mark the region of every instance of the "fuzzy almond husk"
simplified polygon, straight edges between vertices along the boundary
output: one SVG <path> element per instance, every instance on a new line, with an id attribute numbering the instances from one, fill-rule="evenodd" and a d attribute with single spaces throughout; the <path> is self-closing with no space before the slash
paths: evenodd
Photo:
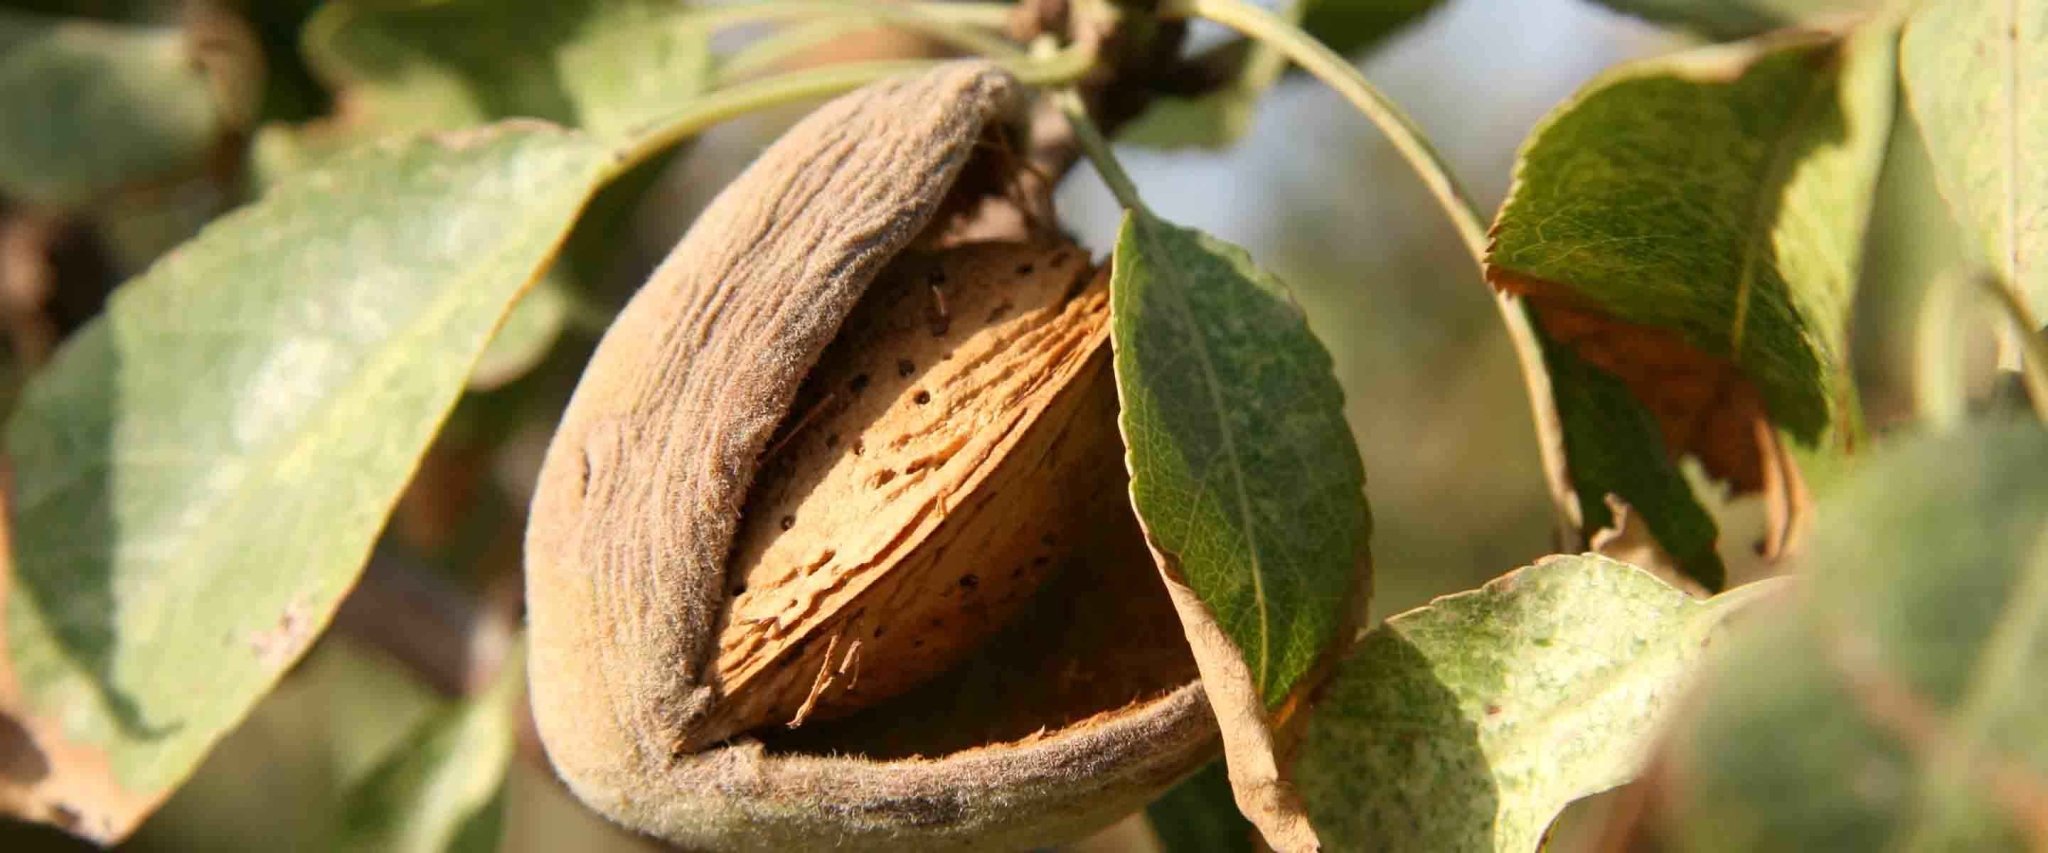
<path id="1" fill-rule="evenodd" d="M 789 413 L 798 388 L 874 277 L 927 228 L 988 127 L 1016 112 L 1015 81 L 986 63 L 955 63 L 918 78 L 878 84 L 829 103 L 793 128 L 717 198 L 607 332 L 576 391 L 544 462 L 526 539 L 532 700 L 539 732 L 560 775 L 584 802 L 624 825 L 688 847 L 718 849 L 1013 849 L 1078 836 L 1137 808 L 1216 754 L 1214 723 L 1198 684 L 1191 680 L 1130 704 L 1076 721 L 1062 719 L 1029 734 L 918 757 L 872 760 L 828 744 L 792 752 L 744 739 L 696 752 L 682 748 L 721 701 L 716 678 L 707 677 L 727 607 L 727 563 L 758 460 Z"/>

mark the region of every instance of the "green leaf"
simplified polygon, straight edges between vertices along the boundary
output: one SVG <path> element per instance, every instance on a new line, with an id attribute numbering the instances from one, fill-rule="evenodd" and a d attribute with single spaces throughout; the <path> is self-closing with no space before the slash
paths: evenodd
<path id="1" fill-rule="evenodd" d="M 306 26 L 305 53 L 316 74 L 349 98 L 343 122 L 370 134 L 462 127 L 505 117 L 535 117 L 579 127 L 607 140 L 622 141 L 703 91 L 710 78 L 712 58 L 706 30 L 691 21 L 686 5 L 671 0 L 471 0 L 393 5 L 352 0 L 330 0 Z"/>
<path id="2" fill-rule="evenodd" d="M 274 180 L 368 141 L 426 131 L 458 129 L 505 118 L 534 117 L 584 129 L 620 147 L 649 122 L 666 116 L 710 87 L 713 67 L 707 31 L 677 0 L 457 0 L 436 3 L 329 0 L 306 26 L 306 58 L 320 77 L 344 93 L 345 109 L 338 120 L 297 126 L 272 125 L 257 136 L 254 159 L 259 180 Z M 477 390 L 491 389 L 522 375 L 547 354 L 567 323 L 570 304 L 608 272 L 627 235 L 620 224 L 638 205 L 669 158 L 664 155 L 622 177 L 596 198 L 556 265 L 510 317 L 472 379 Z"/>
<path id="3" fill-rule="evenodd" d="M 2048 155 L 2048 112 L 2040 107 L 2042 87 L 2048 86 L 2048 0 L 2012 0 L 2008 2 L 1923 2 L 1908 21 L 1900 53 L 1905 89 L 1931 155 L 1942 194 L 1981 249 L 1982 259 L 2020 289 L 2037 315 L 2048 315 Z"/>
<path id="4" fill-rule="evenodd" d="M 1300 806 L 1282 782 L 1267 711 L 1283 703 L 1324 656 L 1340 651 L 1369 596 L 1369 514 L 1363 493 L 1364 470 L 1343 414 L 1342 394 L 1327 354 L 1281 283 L 1255 265 L 1243 249 L 1158 219 L 1142 208 L 1127 212 L 1113 256 L 1111 329 L 1133 503 L 1186 633 L 1223 736 L 1230 775 L 1240 808 L 1275 849 L 1310 848 L 1316 842 Z"/>
<path id="5" fill-rule="evenodd" d="M 1714 48 L 1634 64 L 1598 79 L 1545 121 L 1523 148 L 1512 193 L 1498 220 L 1489 261 L 1496 275 L 1538 279 L 1623 324 L 1674 333 L 1696 350 L 1730 361 L 1759 389 L 1774 418 L 1808 442 L 1817 441 L 1842 403 L 1842 335 L 1861 241 L 1890 115 L 1890 38 L 1881 31 L 1852 43 L 1804 39 Z"/>
<path id="6" fill-rule="evenodd" d="M 1612 9 L 1658 23 L 1684 27 L 1711 38 L 1723 40 L 1744 38 L 1829 15 L 1853 14 L 1878 8 L 1880 0 L 1594 0 Z"/>
<path id="7" fill-rule="evenodd" d="M 1617 496 L 1634 512 L 1678 567 L 1708 590 L 1720 590 L 1726 582 L 1726 568 L 1716 549 L 1719 528 L 1714 518 L 1700 503 L 1675 460 L 1671 457 L 1656 419 L 1618 378 L 1587 363 L 1566 347 L 1560 346 L 1538 327 L 1534 332 L 1542 348 L 1585 535 L 1617 528 L 1621 523 L 1605 496 Z"/>
<path id="8" fill-rule="evenodd" d="M 1572 800 L 1624 783 L 1642 769 L 1651 743 L 1724 614 L 1755 594 L 1757 586 L 1701 602 L 1639 569 L 1595 555 L 1552 557 L 1472 590 L 1394 617 L 1367 634 L 1343 666 L 1313 713 L 1295 775 L 1329 850 L 1533 851 L 1556 815 Z"/>
<path id="9" fill-rule="evenodd" d="M 209 755 L 190 779 L 124 844 L 140 850 L 213 850 L 327 849 L 335 835 L 343 792 L 357 784 L 404 745 L 404 738 L 446 702 L 410 670 L 373 649 L 332 634 L 324 638 Z"/>
<path id="10" fill-rule="evenodd" d="M 479 391 L 495 389 L 527 373 L 547 355 L 569 320 L 574 300 L 568 284 L 563 282 L 559 264 L 516 301 L 478 360 L 468 380 L 468 388 Z"/>
<path id="11" fill-rule="evenodd" d="M 1702 685 L 1700 699 L 1679 729 L 1670 752 L 1675 839 L 1692 848 L 1763 850 L 2012 850 L 2037 848 L 2042 840 L 2042 780 L 2048 779 L 2048 708 L 2039 699 L 2048 674 L 2048 461 L 2048 434 L 2033 424 L 1981 424 L 1941 438 L 1891 446 L 1830 493 L 1802 568 L 1804 586 L 1794 605 L 1737 633 Z"/>
<path id="12" fill-rule="evenodd" d="M 222 120 L 206 75 L 196 63 L 185 37 L 176 27 L 132 25 L 54 18 L 0 9 L 0 192 L 34 204 L 73 208 L 117 188 L 168 177 L 180 171 L 197 168 L 222 131 Z"/>
<path id="13" fill-rule="evenodd" d="M 244 4 L 238 10 L 254 33 L 264 60 L 262 95 L 258 113 L 264 120 L 307 121 L 328 113 L 332 107 L 332 96 L 313 77 L 300 48 L 300 37 L 305 24 L 323 0 L 267 0 L 261 3 Z"/>
<path id="14" fill-rule="evenodd" d="M 1195 149 L 1219 150 L 1233 145 L 1250 131 L 1258 100 L 1268 86 L 1259 86 L 1256 91 L 1240 82 L 1213 93 L 1198 97 L 1159 97 L 1135 119 L 1117 133 L 1117 142 L 1161 150 Z"/>
<path id="15" fill-rule="evenodd" d="M 0 777 L 0 800 L 23 817 L 61 822 L 88 838 L 118 840 L 174 786 L 300 655 L 356 578 L 385 517 L 511 302 L 538 276 L 611 163 L 611 153 L 580 134 L 526 123 L 367 149 L 274 188 L 260 202 L 222 219 L 117 292 L 105 314 L 71 339 L 27 388 L 5 436 L 13 474 L 14 559 L 5 609 L 5 658 L 0 660 L 0 708 L 27 739 L 0 734 L 0 755 L 34 749 L 48 768 L 41 777 Z"/>
<path id="16" fill-rule="evenodd" d="M 1301 27 L 1336 52 L 1344 54 L 1355 54 L 1374 48 L 1397 32 L 1416 22 L 1440 4 L 1442 0 L 1296 0 L 1303 4 Z"/>
<path id="17" fill-rule="evenodd" d="M 1113 339 L 1135 505 L 1150 540 L 1174 573 L 1197 593 L 1244 656 L 1261 697 L 1277 705 L 1336 638 L 1367 555 L 1369 528 L 1362 464 L 1343 415 L 1342 396 L 1328 356 L 1281 282 L 1259 269 L 1242 249 L 1139 210 L 1127 214 L 1116 245 L 1112 283 Z"/>
<path id="18" fill-rule="evenodd" d="M 1146 808 L 1149 821 L 1165 853 L 1254 853 L 1256 829 L 1238 812 L 1223 762 L 1213 762 Z"/>
<path id="19" fill-rule="evenodd" d="M 342 809 L 340 834 L 334 849 L 349 851 L 474 851 L 482 853 L 498 849 L 505 779 L 513 755 L 524 684 L 523 656 L 514 654 L 486 692 L 436 713 L 413 731 L 393 754 L 348 794 Z"/>
<path id="20" fill-rule="evenodd" d="M 1495 222 L 1487 276 L 1497 285 L 1526 299 L 1542 332 L 1588 365 L 1622 383 L 1642 404 L 1636 412 L 1605 406 L 1622 421 L 1580 426 L 1589 439 L 1605 428 L 1637 434 L 1640 410 L 1654 416 L 1670 459 L 1695 455 L 1708 473 L 1743 495 L 1786 480 L 1776 431 L 1838 451 L 1849 444 L 1859 421 L 1847 363 L 1846 327 L 1871 201 L 1891 121 L 1893 31 L 1872 26 L 1846 39 L 1804 34 L 1708 48 L 1627 65 L 1597 79 L 1543 122 L 1523 147 L 1509 199 Z M 1572 478 L 1621 495 L 1660 495 L 1640 508 L 1670 551 L 1696 555 L 1685 570 L 1704 581 L 1720 573 L 1696 537 L 1705 533 L 1696 505 L 1679 498 L 1669 466 L 1652 460 L 1599 466 L 1577 457 L 1569 461 Z M 1604 495 L 1586 487 L 1580 499 L 1591 522 Z M 1654 444 L 1638 436 L 1630 449 L 1644 452 Z"/>

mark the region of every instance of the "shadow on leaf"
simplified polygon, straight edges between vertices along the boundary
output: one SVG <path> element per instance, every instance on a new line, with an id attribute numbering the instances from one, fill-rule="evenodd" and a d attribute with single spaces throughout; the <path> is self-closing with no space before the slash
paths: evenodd
<path id="1" fill-rule="evenodd" d="M 1358 647 L 1321 704 L 1344 708 L 1348 715 L 1373 721 L 1372 725 L 1324 727 L 1318 734 L 1317 753 L 1303 757 L 1298 780 L 1310 798 L 1313 818 L 1326 843 L 1341 849 L 1347 841 L 1368 840 L 1378 850 L 1492 850 L 1500 801 L 1493 770 L 1481 748 L 1478 727 L 1461 712 L 1458 696 L 1438 676 L 1435 663 L 1406 637 L 1390 631 L 1374 631 Z"/>

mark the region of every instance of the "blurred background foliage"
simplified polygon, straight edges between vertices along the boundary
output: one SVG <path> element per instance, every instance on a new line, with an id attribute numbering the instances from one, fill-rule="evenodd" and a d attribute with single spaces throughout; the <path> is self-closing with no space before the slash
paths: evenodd
<path id="1" fill-rule="evenodd" d="M 566 274 L 552 275 L 507 325 L 494 371 L 475 382 L 401 503 L 363 582 L 324 641 L 126 847 L 138 850 L 293 848 L 332 835 L 350 789 L 408 747 L 410 732 L 491 681 L 518 620 L 521 518 L 541 452 L 581 364 L 610 317 L 716 191 L 795 114 L 786 110 L 725 125 L 606 194 L 565 255 Z M 1224 151 L 1127 146 L 1126 163 L 1157 211 L 1242 245 L 1293 286 L 1335 359 L 1365 463 L 1375 519 L 1376 617 L 1478 584 L 1557 548 L 1520 374 L 1488 292 L 1439 211 L 1390 146 L 1332 93 L 1296 76 L 1281 79 L 1269 97 L 1239 103 L 1240 142 Z M 288 168 L 306 140 L 359 122 L 364 91 L 329 88 L 378 71 L 371 62 L 338 72 L 332 44 L 310 44 L 309 18 L 432 5 L 382 0 L 191 2 L 168 0 L 0 0 L 0 97 L 25 97 L 25 52 L 8 39 L 41 26 L 67 27 L 63 50 L 33 73 L 64 66 L 66 51 L 117 50 L 121 64 L 155 62 L 160 98 L 123 103 L 80 77 L 47 110 L 54 151 L 0 150 L 0 159 L 48 156 L 97 168 L 76 175 L 0 162 L 0 320 L 8 336 L 1 406 L 63 335 L 91 317 L 110 290 L 218 214 L 259 192 L 265 169 Z M 1487 213 L 1506 195 L 1516 148 L 1539 118 L 1603 67 L 1688 44 L 1683 37 L 1583 0 L 1391 0 L 1383 4 L 1401 28 L 1351 43 L 1367 76 L 1409 108 Z M 1900 122 L 1884 181 L 1856 326 L 1857 364 L 1871 424 L 1881 430 L 1911 408 L 1912 328 L 1924 285 L 1957 252 L 1911 124 Z M 581 808 L 554 782 L 528 729 L 502 802 L 503 850 L 633 850 L 643 845 Z M 1106 251 L 1121 211 L 1085 166 L 1060 191 L 1061 216 L 1087 245 Z M 810 61 L 922 49 L 915 41 L 866 31 L 821 44 Z M 0 847 L 64 849 L 72 843 L 53 832 L 0 824 Z M 1738 580 L 1756 571 L 1741 524 L 1725 524 L 1724 548 Z M 1123 826 L 1081 848 L 1123 849 L 1148 843 L 1143 826 Z M 562 42 L 498 21 L 539 63 Z M 1215 112 L 1168 108 L 1139 126 L 1216 120 Z M 182 47 L 174 61 L 100 38 Z M 1348 3 L 1311 4 L 1308 21 L 1340 19 Z M 532 4 L 504 2 L 470 10 L 513 17 Z M 753 29 L 713 45 L 727 52 L 762 34 Z M 120 148 L 145 136 L 157 146 L 144 157 Z M 1196 49 L 1224 41 L 1218 32 L 1197 28 Z M 128 134 L 118 139 L 90 131 L 103 119 Z M 531 112 L 532 100 L 511 96 L 506 110 Z M 1584 818 L 1568 812 L 1561 843 Z M 479 94 L 479 117 L 499 113 Z"/>

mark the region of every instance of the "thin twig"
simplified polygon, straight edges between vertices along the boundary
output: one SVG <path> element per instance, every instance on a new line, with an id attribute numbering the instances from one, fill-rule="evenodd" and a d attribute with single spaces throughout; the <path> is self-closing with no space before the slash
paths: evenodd
<path id="1" fill-rule="evenodd" d="M 1451 173 L 1447 165 L 1404 111 L 1363 77 L 1348 61 L 1282 18 L 1241 0 L 1168 0 L 1161 6 L 1161 15 L 1205 18 L 1273 46 L 1294 63 L 1336 91 L 1379 127 L 1425 185 L 1450 220 L 1474 262 L 1484 269 L 1488 244 L 1486 225 Z M 1506 294 L 1495 292 L 1496 304 L 1521 366 L 1541 452 L 1562 535 L 1577 540 L 1579 515 L 1567 474 L 1562 434 L 1540 346 L 1524 306 Z"/>

